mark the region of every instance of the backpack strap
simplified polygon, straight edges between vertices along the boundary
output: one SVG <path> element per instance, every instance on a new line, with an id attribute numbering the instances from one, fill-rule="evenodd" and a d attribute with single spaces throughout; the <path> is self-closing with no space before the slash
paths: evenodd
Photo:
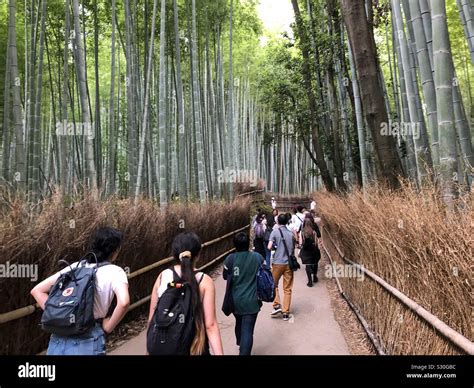
<path id="1" fill-rule="evenodd" d="M 168 269 L 172 271 L 173 275 L 173 280 L 176 281 L 180 279 L 180 277 L 174 268 L 174 266 L 173 266 L 169 268 Z"/>
<path id="2" fill-rule="evenodd" d="M 199 279 L 198 283 L 199 285 L 202 281 L 204 277 L 205 273 L 203 271 L 200 279 Z"/>
<path id="3" fill-rule="evenodd" d="M 112 265 L 112 263 L 108 261 L 103 261 L 105 262 L 98 263 L 96 266 L 96 268 L 98 268 L 109 265 Z"/>
<path id="4" fill-rule="evenodd" d="M 97 272 L 100 267 L 104 267 L 105 266 L 113 264 L 107 261 L 103 261 L 105 262 L 96 263 L 96 264 L 93 270 L 94 276 L 96 276 Z"/>
<path id="5" fill-rule="evenodd" d="M 168 287 L 180 287 L 184 284 L 181 282 L 181 278 L 174 268 L 174 266 L 170 267 L 172 268 L 168 268 L 172 271 L 173 275 L 173 279 L 171 283 L 168 283 Z"/>
<path id="6" fill-rule="evenodd" d="M 283 235 L 283 233 L 280 227 L 279 230 L 279 231 L 282 238 L 282 242 L 283 242 L 286 253 L 288 257 L 288 259 L 290 258 L 290 254 L 287 246 L 286 241 Z"/>
<path id="7" fill-rule="evenodd" d="M 173 287 L 178 287 L 178 288 L 184 285 L 185 283 L 181 281 L 181 278 L 173 267 L 172 267 L 168 269 L 171 270 L 173 274 L 173 281 L 171 285 Z M 203 271 L 202 274 L 198 282 L 199 285 L 202 281 L 204 277 L 205 273 Z"/>
<path id="8" fill-rule="evenodd" d="M 303 225 L 304 222 L 303 221 L 299 216 L 295 214 L 295 216 L 299 219 L 301 223 L 299 228 L 298 233 L 301 232 Z"/>

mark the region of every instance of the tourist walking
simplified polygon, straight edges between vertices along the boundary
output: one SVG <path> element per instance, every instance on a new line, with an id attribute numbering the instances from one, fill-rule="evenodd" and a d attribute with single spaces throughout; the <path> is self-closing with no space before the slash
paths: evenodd
<path id="1" fill-rule="evenodd" d="M 275 284 L 275 299 L 273 303 L 273 310 L 270 315 L 273 317 L 277 317 L 281 314 L 285 321 L 289 320 L 294 275 L 289 266 L 289 258 L 288 254 L 292 254 L 294 250 L 294 241 L 293 234 L 287 227 L 288 219 L 286 215 L 282 214 L 278 216 L 278 227 L 273 230 L 269 238 L 268 249 L 271 250 L 276 243 L 276 249 L 273 257 L 272 268 L 272 272 Z M 281 303 L 279 292 L 279 282 L 283 276 L 283 306 Z"/>
<path id="2" fill-rule="evenodd" d="M 201 272 L 197 272 L 195 267 L 201 248 L 201 241 L 195 233 L 184 232 L 177 235 L 172 242 L 172 254 L 174 258 L 174 265 L 159 274 L 152 290 L 148 320 L 147 343 L 147 354 L 154 355 L 209 355 L 211 349 L 213 355 L 223 355 L 222 343 L 215 310 L 215 290 L 213 278 Z"/>
<path id="3" fill-rule="evenodd" d="M 237 346 L 240 346 L 239 355 L 250 355 L 253 347 L 253 342 L 254 330 L 258 314 L 263 303 L 257 299 L 257 271 L 264 261 L 264 258 L 258 253 L 249 251 L 249 238 L 246 233 L 240 232 L 234 236 L 234 246 L 237 252 L 231 254 L 225 259 L 223 275 L 224 279 L 231 282 L 231 285 L 227 292 L 231 292 L 233 303 L 233 313 L 236 321 L 235 332 Z"/>
<path id="4" fill-rule="evenodd" d="M 304 220 L 303 227 L 301 233 L 302 242 L 301 246 L 300 255 L 302 262 L 305 266 L 308 281 L 306 286 L 312 287 L 314 283 L 318 281 L 317 275 L 318 265 L 321 256 L 318 244 L 318 233 L 319 229 L 315 223 L 312 216 L 309 214 Z"/>

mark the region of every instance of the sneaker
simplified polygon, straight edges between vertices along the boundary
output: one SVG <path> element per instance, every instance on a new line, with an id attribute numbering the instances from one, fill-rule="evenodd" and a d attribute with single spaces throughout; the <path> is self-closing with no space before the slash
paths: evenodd
<path id="1" fill-rule="evenodd" d="M 289 314 L 290 313 L 283 313 L 283 319 L 284 321 L 288 321 L 290 317 Z"/>
<path id="2" fill-rule="evenodd" d="M 271 311 L 271 316 L 274 317 L 275 317 L 279 314 L 283 312 L 282 311 L 281 307 L 276 307 L 278 308 L 273 308 L 272 313 Z"/>

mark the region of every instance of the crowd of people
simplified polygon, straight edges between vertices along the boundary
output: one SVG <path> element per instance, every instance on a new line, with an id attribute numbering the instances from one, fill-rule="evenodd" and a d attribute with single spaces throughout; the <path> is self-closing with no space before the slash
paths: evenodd
<path id="1" fill-rule="evenodd" d="M 254 232 L 254 250 L 266 258 L 266 264 L 271 267 L 278 291 L 279 280 L 283 277 L 283 290 L 284 294 L 283 307 L 281 305 L 279 295 L 277 291 L 272 314 L 276 316 L 281 312 L 285 321 L 289 319 L 293 277 L 293 273 L 288 266 L 289 255 L 295 253 L 305 266 L 308 280 L 307 286 L 311 287 L 318 281 L 317 270 L 320 257 L 321 233 L 319 227 L 320 218 L 316 217 L 315 200 L 311 204 L 311 210 L 307 210 L 303 205 L 293 207 L 293 213 L 282 213 L 275 207 L 276 201 L 272 197 L 272 216 L 267 217 L 261 209 L 257 209 L 257 213 L 254 217 L 252 224 Z"/>
<path id="2" fill-rule="evenodd" d="M 108 227 L 96 230 L 90 240 L 88 253 L 85 257 L 39 283 L 32 289 L 31 294 L 44 312 L 41 321 L 44 330 L 51 333 L 47 355 L 104 355 L 106 350 L 106 336 L 113 331 L 126 314 L 130 301 L 127 276 L 122 268 L 113 264 L 119 254 L 123 238 L 122 233 L 116 229 Z M 251 355 L 255 325 L 263 302 L 258 296 L 257 283 L 258 272 L 263 268 L 271 271 L 274 287 L 273 307 L 271 317 L 281 317 L 285 322 L 290 319 L 292 293 L 295 269 L 291 265 L 292 257 L 299 256 L 306 269 L 308 288 L 318 281 L 317 272 L 320 253 L 321 235 L 313 201 L 309 211 L 303 206 L 296 206 L 292 213 L 280 213 L 275 201 L 272 197 L 272 213 L 267 215 L 260 208 L 252 219 L 252 242 L 248 233 L 240 232 L 233 237 L 235 251 L 224 260 L 223 278 L 227 281 L 226 297 L 232 300 L 231 311 L 235 318 L 235 336 L 240 355 Z M 223 347 L 216 315 L 214 280 L 208 275 L 195 270 L 195 263 L 201 251 L 201 241 L 195 233 L 184 232 L 177 235 L 172 242 L 173 264 L 159 274 L 151 292 L 148 319 L 146 354 L 155 355 L 223 355 Z M 280 281 L 282 277 L 283 299 L 280 294 Z M 115 298 L 116 302 L 110 315 L 110 309 Z"/>

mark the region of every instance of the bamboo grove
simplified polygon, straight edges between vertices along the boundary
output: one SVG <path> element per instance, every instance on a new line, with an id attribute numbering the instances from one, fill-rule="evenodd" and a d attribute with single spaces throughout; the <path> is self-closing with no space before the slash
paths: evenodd
<path id="1" fill-rule="evenodd" d="M 264 95 L 267 102 L 289 122 L 303 138 L 304 145 L 319 170 L 320 178 L 328 190 L 348 190 L 352 185 L 364 186 L 376 181 L 385 183 L 392 188 L 399 188 L 400 176 L 408 179 L 419 188 L 434 184 L 440 188 L 445 201 L 449 206 L 464 191 L 471 186 L 474 158 L 472 147 L 472 119 L 474 115 L 472 100 L 472 26 L 473 5 L 470 1 L 412 0 L 371 1 L 359 0 L 325 1 L 291 0 L 295 16 L 294 37 L 273 42 L 272 56 L 278 75 L 269 75 Z"/>
<path id="2" fill-rule="evenodd" d="M 163 205 L 176 199 L 206 200 L 232 197 L 232 183 L 242 179 L 255 186 L 263 178 L 267 190 L 287 194 L 318 190 L 341 191 L 379 181 L 395 189 L 403 176 L 420 188 L 431 183 L 441 186 L 444 199 L 450 205 L 472 182 L 473 153 L 472 146 L 474 35 L 474 6 L 467 0 L 274 0 L 291 3 L 294 19 L 291 30 L 279 35 L 267 34 L 257 14 L 258 0 L 43 0 L 33 1 L 8 0 L 0 4 L 0 52 L 4 53 L 0 65 L 0 109 L 2 113 L 1 184 L 12 190 L 25 192 L 33 202 L 57 190 L 68 195 L 91 190 L 105 196 L 153 197 Z"/>

